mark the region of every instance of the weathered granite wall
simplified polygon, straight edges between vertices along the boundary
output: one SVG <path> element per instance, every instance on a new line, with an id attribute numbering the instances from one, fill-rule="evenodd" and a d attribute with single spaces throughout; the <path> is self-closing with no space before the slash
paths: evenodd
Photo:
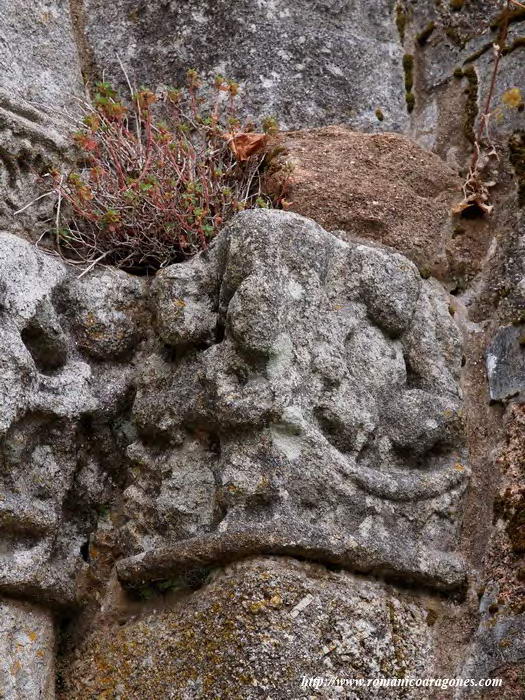
<path id="1" fill-rule="evenodd" d="M 220 73 L 237 80 L 246 91 L 248 105 L 252 113 L 277 116 L 284 128 L 301 128 L 342 121 L 360 129 L 404 130 L 408 122 L 402 90 L 402 50 L 391 17 L 395 0 L 305 0 L 301 3 L 285 0 L 193 0 L 182 3 L 157 0 L 137 4 L 134 0 L 122 0 L 109 4 L 101 0 L 88 0 L 85 4 L 85 21 L 83 29 L 97 69 L 106 68 L 114 79 L 125 87 L 119 57 L 137 84 L 145 81 L 156 87 L 181 82 L 189 66 L 212 76 Z M 376 111 L 381 106 L 384 120 L 377 119 Z"/>
<path id="2" fill-rule="evenodd" d="M 300 689 L 301 676 L 502 676 L 506 684 L 497 697 L 519 697 L 524 650 L 523 441 L 525 250 L 522 217 L 522 111 L 502 105 L 502 92 L 523 82 L 523 13 L 516 9 L 494 99 L 493 137 L 501 158 L 486 161 L 495 210 L 492 219 L 450 217 L 472 149 L 472 133 L 491 78 L 491 48 L 503 3 L 487 2 L 240 2 L 16 2 L 0 7 L 0 183 L 0 443 L 0 621 L 1 636 L 0 695 L 7 698 L 54 698 L 55 655 L 58 651 L 57 692 L 62 698 L 332 697 L 330 690 Z M 292 207 L 320 221 L 324 227 L 291 212 L 249 212 L 233 220 L 206 253 L 148 279 L 99 268 L 78 280 L 78 271 L 32 245 L 54 218 L 53 203 L 45 198 L 19 215 L 12 215 L 39 194 L 38 177 L 68 158 L 67 115 L 101 71 L 123 84 L 119 57 L 131 79 L 158 87 L 177 81 L 188 65 L 241 80 L 252 114 L 274 113 L 288 129 L 337 123 L 368 131 L 397 131 L 412 135 L 431 155 L 400 135 L 360 135 L 341 128 L 289 134 L 284 142 L 296 164 Z M 419 697 L 417 693 L 381 690 L 381 697 Z"/>
<path id="3" fill-rule="evenodd" d="M 290 555 L 397 581 L 465 593 L 465 566 L 446 551 L 458 547 L 458 504 L 467 472 L 457 379 L 461 361 L 461 342 L 444 293 L 436 282 L 422 280 L 415 267 L 402 256 L 358 242 L 344 242 L 297 215 L 259 211 L 239 215 L 208 253 L 158 274 L 152 284 L 117 271 L 101 270 L 79 281 L 59 262 L 15 237 L 4 234 L 2 275 L 5 351 L 3 357 L 4 476 L 3 527 L 10 534 L 4 557 L 3 590 L 63 609 L 83 603 L 90 609 L 102 600 L 112 559 L 120 581 L 140 598 L 203 584 L 210 573 L 232 560 L 265 554 Z M 62 669 L 63 685 L 73 692 L 84 676 Z M 442 603 L 436 598 L 423 618 L 434 622 Z M 439 666 L 440 658 L 429 653 L 425 663 Z M 416 659 L 405 670 L 416 672 Z M 432 630 L 430 645 L 438 645 Z"/>
<path id="4" fill-rule="evenodd" d="M 426 675 L 434 651 L 432 630 L 433 608 L 423 597 L 408 594 L 373 580 L 357 577 L 345 571 L 330 571 L 326 567 L 285 557 L 256 557 L 217 570 L 212 580 L 194 594 L 184 595 L 153 616 L 131 620 L 121 626 L 99 627 L 80 648 L 76 659 L 66 659 L 61 696 L 67 698 L 108 697 L 217 697 L 254 698 L 271 696 L 276 698 L 307 697 L 316 691 L 302 686 L 303 678 L 336 677 L 402 677 L 408 673 Z M 384 697 L 384 689 L 364 689 L 355 693 L 355 698 Z M 333 692 L 326 689 L 315 697 L 331 697 Z M 404 697 L 419 697 L 409 691 Z"/>
<path id="5" fill-rule="evenodd" d="M 45 223 L 53 216 L 53 207 L 48 198 L 42 199 L 21 215 L 13 215 L 42 193 L 42 188 L 36 183 L 50 168 L 59 166 L 68 156 L 68 142 L 64 137 L 66 114 L 74 112 L 76 106 L 75 99 L 84 94 L 80 63 L 67 0 L 48 1 L 44 0 L 1 0 L 0 5 L 0 158 L 0 227 L 28 236 L 37 237 L 49 226 Z"/>
<path id="6" fill-rule="evenodd" d="M 139 594 L 176 587 L 181 575 L 203 580 L 209 571 L 241 558 L 267 554 L 288 555 L 437 590 L 465 592 L 466 564 L 456 555 L 461 499 L 469 474 L 463 438 L 459 377 L 462 344 L 444 293 L 438 283 L 422 280 L 416 267 L 399 254 L 357 242 L 345 242 L 297 214 L 259 210 L 238 215 L 205 254 L 159 273 L 151 283 L 111 269 L 92 272 L 80 281 L 63 263 L 13 235 L 2 235 L 3 351 L 2 359 L 3 473 L 2 525 L 6 533 L 1 590 L 66 610 L 84 601 L 94 604 L 89 578 L 100 578 L 98 538 L 107 543 L 109 525 L 118 580 Z"/>

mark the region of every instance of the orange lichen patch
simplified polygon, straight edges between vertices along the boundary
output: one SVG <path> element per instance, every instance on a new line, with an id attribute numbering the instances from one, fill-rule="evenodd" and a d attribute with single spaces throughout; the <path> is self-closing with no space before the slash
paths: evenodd
<path id="1" fill-rule="evenodd" d="M 260 601 L 257 601 L 249 604 L 249 608 L 250 612 L 255 614 L 264 611 L 264 610 L 267 606 L 267 602 L 264 600 Z"/>
<path id="2" fill-rule="evenodd" d="M 350 625 L 356 614 L 353 593 L 362 584 L 352 583 L 347 575 L 331 572 L 324 567 L 281 558 L 266 557 L 238 563 L 224 570 L 202 589 L 178 599 L 174 605 L 138 619 L 130 619 L 122 626 L 98 627 L 75 648 L 59 658 L 59 669 L 62 681 L 59 698 L 67 700 L 121 696 L 132 698 L 183 697 L 187 690 L 197 688 L 199 697 L 243 699 L 251 696 L 253 685 L 266 684 L 265 698 L 271 688 L 283 688 L 293 697 L 299 672 L 312 670 L 323 655 L 324 639 L 333 634 L 335 620 L 347 619 Z M 404 612 L 404 603 L 396 601 L 392 613 L 396 627 L 396 641 L 385 651 L 382 646 L 382 671 L 391 677 L 404 669 L 412 648 L 403 637 L 406 629 L 414 627 L 414 617 L 410 617 L 410 625 L 404 624 L 414 612 L 412 607 Z M 312 597 L 312 603 L 295 619 L 289 613 L 302 601 Z M 379 612 L 384 624 L 390 624 L 386 605 L 380 605 Z M 427 626 L 422 612 L 420 622 L 426 636 Z M 381 584 L 371 583 L 374 592 Z"/>

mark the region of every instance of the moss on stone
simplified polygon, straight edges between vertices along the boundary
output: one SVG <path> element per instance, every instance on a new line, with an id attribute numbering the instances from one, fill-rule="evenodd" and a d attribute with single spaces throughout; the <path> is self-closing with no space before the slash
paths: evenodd
<path id="1" fill-rule="evenodd" d="M 413 84 L 414 58 L 412 54 L 405 54 L 403 57 L 403 66 L 405 78 L 405 89 L 408 93 L 412 90 Z"/>
<path id="2" fill-rule="evenodd" d="M 464 48 L 469 38 L 469 37 L 462 35 L 460 31 L 456 27 L 448 26 L 444 31 L 446 36 L 456 45 L 461 48 Z"/>
<path id="3" fill-rule="evenodd" d="M 420 46 L 424 46 L 434 31 L 436 26 L 435 22 L 431 21 L 425 26 L 423 30 L 416 35 L 416 41 Z"/>
<path id="4" fill-rule="evenodd" d="M 509 45 L 504 47 L 502 50 L 502 55 L 508 55 L 512 53 L 517 49 L 521 48 L 525 48 L 525 37 L 518 37 Z"/>
<path id="5" fill-rule="evenodd" d="M 466 96 L 465 117 L 463 127 L 463 132 L 466 139 L 473 143 L 475 140 L 475 124 L 478 113 L 478 89 L 479 81 L 476 70 L 473 66 L 469 65 L 464 69 L 463 74 L 468 82 L 465 92 Z"/>
<path id="6" fill-rule="evenodd" d="M 509 12 L 505 9 L 491 22 L 490 27 L 494 31 L 499 30 L 504 24 L 508 12 L 508 24 L 525 21 L 525 9 L 515 7 L 517 8 Z"/>
<path id="7" fill-rule="evenodd" d="M 396 26 L 402 43 L 404 42 L 406 29 L 407 19 L 407 13 L 405 8 L 402 3 L 397 3 L 395 8 L 396 20 Z"/>
<path id="8" fill-rule="evenodd" d="M 485 44 L 479 49 L 475 52 L 471 54 L 463 61 L 463 65 L 466 65 L 475 61 L 488 51 L 493 47 L 493 42 L 489 42 Z"/>
<path id="9" fill-rule="evenodd" d="M 415 106 L 415 96 L 412 90 L 414 82 L 414 56 L 411 54 L 405 54 L 403 57 L 403 67 L 405 79 L 405 95 L 407 110 L 410 114 L 412 112 Z"/>

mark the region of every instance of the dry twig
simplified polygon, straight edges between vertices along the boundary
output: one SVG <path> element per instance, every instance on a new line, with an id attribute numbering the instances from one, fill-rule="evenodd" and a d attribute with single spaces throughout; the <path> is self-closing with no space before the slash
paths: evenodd
<path id="1" fill-rule="evenodd" d="M 474 142 L 474 148 L 468 174 L 463 186 L 463 200 L 453 210 L 453 214 L 460 214 L 466 210 L 476 207 L 484 213 L 490 215 L 494 208 L 490 203 L 489 187 L 491 183 L 484 182 L 482 172 L 483 168 L 490 157 L 498 157 L 497 151 L 491 139 L 490 132 L 490 119 L 492 115 L 492 103 L 504 48 L 507 40 L 510 11 L 513 4 L 525 9 L 525 5 L 517 0 L 507 0 L 504 14 L 502 18 L 498 40 L 493 45 L 494 61 L 489 88 L 483 110 L 479 117 Z"/>

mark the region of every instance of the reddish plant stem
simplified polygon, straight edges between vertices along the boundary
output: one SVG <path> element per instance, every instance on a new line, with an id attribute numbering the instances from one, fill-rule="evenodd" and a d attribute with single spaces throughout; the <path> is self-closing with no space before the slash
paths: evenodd
<path id="1" fill-rule="evenodd" d="M 507 4 L 500 31 L 498 38 L 498 43 L 494 45 L 495 53 L 494 66 L 492 71 L 491 80 L 483 112 L 479 119 L 478 127 L 475 140 L 475 149 L 472 156 L 470 169 L 472 173 L 476 172 L 478 162 L 480 153 L 480 145 L 483 133 L 488 127 L 488 123 L 490 116 L 491 106 L 497 79 L 503 48 L 504 48 L 508 32 L 508 26 L 511 3 L 517 4 L 521 6 L 521 4 L 515 0 L 507 0 Z"/>

